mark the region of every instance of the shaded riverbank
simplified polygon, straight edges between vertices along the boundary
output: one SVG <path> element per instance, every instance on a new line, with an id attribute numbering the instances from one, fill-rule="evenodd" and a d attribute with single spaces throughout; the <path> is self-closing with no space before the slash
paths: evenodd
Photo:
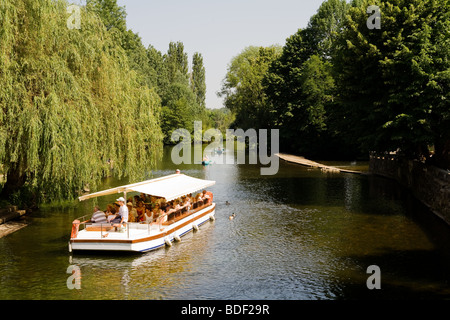
<path id="1" fill-rule="evenodd" d="M 24 210 L 18 210 L 16 206 L 10 206 L 6 208 L 0 209 L 0 238 L 4 237 L 27 226 L 27 222 L 23 218 L 27 212 Z"/>
<path id="2" fill-rule="evenodd" d="M 450 225 L 450 171 L 441 169 L 437 167 L 420 162 L 416 160 L 409 160 L 395 155 L 387 154 L 377 155 L 373 154 L 370 158 L 370 173 L 386 177 L 394 180 L 410 190 L 414 196 L 427 206 L 435 214 Z"/>

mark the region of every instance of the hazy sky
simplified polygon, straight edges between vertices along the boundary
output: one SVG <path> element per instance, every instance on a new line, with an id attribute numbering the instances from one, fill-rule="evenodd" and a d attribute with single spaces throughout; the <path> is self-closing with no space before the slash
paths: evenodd
<path id="1" fill-rule="evenodd" d="M 206 83 L 207 87 L 206 104 L 208 108 L 218 108 L 223 106 L 223 100 L 215 94 L 220 90 L 222 81 L 226 73 L 228 63 L 247 46 L 254 45 L 259 46 L 284 45 L 286 38 L 293 34 L 300 28 L 304 28 L 312 15 L 316 12 L 323 0 L 230 0 L 224 1 L 210 0 L 118 0 L 118 5 L 126 7 L 128 28 L 139 34 L 145 47 L 150 44 L 163 53 L 167 52 L 169 42 L 183 41 L 191 65 L 193 53 L 198 52 L 202 54 L 206 71 Z"/>

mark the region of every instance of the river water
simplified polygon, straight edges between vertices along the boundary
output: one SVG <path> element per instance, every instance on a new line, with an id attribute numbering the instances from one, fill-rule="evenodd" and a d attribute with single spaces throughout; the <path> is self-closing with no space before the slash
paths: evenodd
<path id="1" fill-rule="evenodd" d="M 72 220 L 91 211 L 95 200 L 48 205 L 27 217 L 30 226 L 0 239 L 0 299 L 130 299 L 272 299 L 276 300 L 357 299 L 423 299 L 450 298 L 450 229 L 394 182 L 383 178 L 362 175 L 327 173 L 280 161 L 278 174 L 271 176 L 260 176 L 260 166 L 247 164 L 175 165 L 171 162 L 170 148 L 165 148 L 163 158 L 152 172 L 153 177 L 171 174 L 179 167 L 186 175 L 217 181 L 211 189 L 216 203 L 216 221 L 203 224 L 198 232 L 188 234 L 172 247 L 143 254 L 72 254 L 67 252 Z M 368 267 L 374 265 L 379 267 L 381 289 L 368 290 L 367 281 L 372 274 L 367 272 Z M 81 271 L 80 288 L 69 289 L 67 270 L 75 266 Z M 109 178 L 104 181 L 102 188 L 114 187 L 128 182 Z M 339 165 L 364 169 L 368 163 L 335 163 Z M 102 207 L 113 201 L 114 197 L 97 200 Z M 228 218 L 233 213 L 237 214 L 233 221 Z"/>

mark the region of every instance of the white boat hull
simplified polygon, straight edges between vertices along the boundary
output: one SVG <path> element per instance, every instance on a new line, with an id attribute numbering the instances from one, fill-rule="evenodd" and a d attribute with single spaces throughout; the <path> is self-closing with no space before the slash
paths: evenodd
<path id="1" fill-rule="evenodd" d="M 151 225 L 135 223 L 128 223 L 129 230 L 123 232 L 93 231 L 81 230 L 75 237 L 70 239 L 69 244 L 69 251 L 117 251 L 140 252 L 148 252 L 172 244 L 173 241 L 180 238 L 191 231 L 196 229 L 209 220 L 214 220 L 215 208 L 215 202 L 175 222 L 163 226 L 162 232 L 159 225 L 155 224 Z"/>

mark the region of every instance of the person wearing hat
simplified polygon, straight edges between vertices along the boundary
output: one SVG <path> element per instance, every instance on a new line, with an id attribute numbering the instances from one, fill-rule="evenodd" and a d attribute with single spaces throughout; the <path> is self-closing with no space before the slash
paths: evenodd
<path id="1" fill-rule="evenodd" d="M 126 224 L 128 221 L 129 212 L 127 207 L 125 204 L 125 199 L 122 197 L 120 197 L 120 198 L 116 200 L 119 206 L 119 211 L 117 215 L 116 213 L 116 218 L 111 221 L 113 223 L 117 224 L 119 225 L 114 225 L 115 227 L 119 227 L 123 224 Z"/>

